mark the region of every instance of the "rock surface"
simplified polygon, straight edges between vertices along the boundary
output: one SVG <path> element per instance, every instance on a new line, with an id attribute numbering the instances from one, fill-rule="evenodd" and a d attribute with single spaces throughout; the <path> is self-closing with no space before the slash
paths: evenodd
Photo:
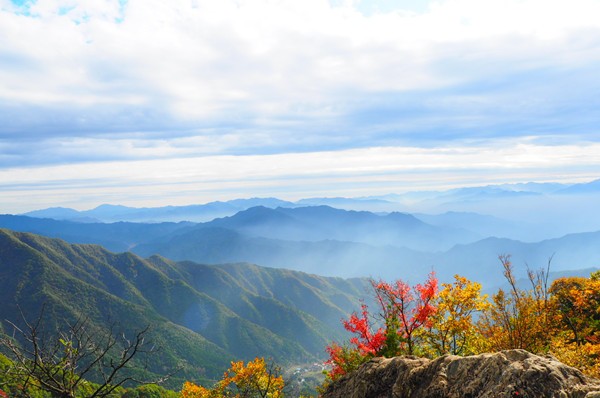
<path id="1" fill-rule="evenodd" d="M 357 371 L 330 384 L 321 397 L 325 398 L 476 398 L 506 397 L 567 398 L 600 398 L 600 381 L 585 376 L 579 371 L 563 364 L 550 356 L 541 357 L 522 350 L 508 350 L 497 353 L 463 357 L 448 355 L 432 360 L 414 357 L 375 358 L 360 367 Z"/>

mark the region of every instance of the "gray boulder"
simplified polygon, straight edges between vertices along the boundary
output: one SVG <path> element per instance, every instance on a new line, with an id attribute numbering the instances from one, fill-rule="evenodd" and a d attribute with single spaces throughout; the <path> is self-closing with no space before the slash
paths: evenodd
<path id="1" fill-rule="evenodd" d="M 329 385 L 322 395 L 323 398 L 489 398 L 495 397 L 520 398 L 600 398 L 600 380 L 587 377 L 576 369 L 563 364 L 551 356 L 538 356 L 523 350 L 508 350 L 502 352 L 464 357 L 448 355 L 432 360 L 414 357 L 375 358 L 361 366 L 357 371 L 345 376 Z"/>

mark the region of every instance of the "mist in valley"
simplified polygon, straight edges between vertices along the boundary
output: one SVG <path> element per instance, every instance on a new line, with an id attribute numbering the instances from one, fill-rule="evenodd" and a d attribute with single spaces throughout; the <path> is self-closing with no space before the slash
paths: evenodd
<path id="1" fill-rule="evenodd" d="M 597 181 L 584 184 L 527 184 L 473 187 L 437 192 L 417 192 L 379 197 L 343 198 L 313 198 L 293 202 L 270 198 L 258 198 L 176 207 L 172 206 L 140 209 L 108 205 L 85 211 L 46 209 L 28 213 L 22 229 L 32 232 L 40 231 L 80 243 L 100 243 L 116 251 L 129 250 L 146 258 L 156 254 L 175 260 L 212 264 L 247 262 L 269 267 L 284 268 L 326 276 L 401 279 L 417 283 L 433 270 L 443 282 L 451 281 L 454 274 L 460 274 L 490 287 L 503 284 L 503 277 L 498 255 L 511 255 L 517 277 L 525 277 L 527 270 L 543 267 L 551 260 L 551 271 L 585 275 L 600 264 L 600 216 L 596 210 L 600 195 L 596 190 Z M 32 225 L 32 217 L 58 218 L 52 226 Z M 13 228 L 20 223 L 14 221 L 4 225 Z M 191 222 L 199 218 L 210 218 L 204 222 Z M 132 218 L 145 223 L 131 223 Z"/>

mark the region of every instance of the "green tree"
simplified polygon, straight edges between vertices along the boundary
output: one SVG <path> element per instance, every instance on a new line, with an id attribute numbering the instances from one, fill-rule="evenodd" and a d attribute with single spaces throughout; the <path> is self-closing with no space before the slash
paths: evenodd
<path id="1" fill-rule="evenodd" d="M 137 387 L 134 389 L 130 389 L 123 394 L 122 393 L 122 398 L 176 398 L 180 395 L 173 391 L 168 390 L 161 386 L 154 384 L 150 384 Z"/>

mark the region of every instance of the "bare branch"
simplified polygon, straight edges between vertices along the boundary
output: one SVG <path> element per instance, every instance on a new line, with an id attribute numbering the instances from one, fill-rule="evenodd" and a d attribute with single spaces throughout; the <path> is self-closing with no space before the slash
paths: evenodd
<path id="1" fill-rule="evenodd" d="M 157 380 L 136 380 L 125 371 L 138 354 L 151 354 L 157 352 L 154 346 L 148 346 L 146 335 L 150 329 L 148 325 L 136 333 L 134 338 L 129 340 L 123 332 L 120 338 L 115 337 L 115 325 L 110 325 L 106 331 L 92 330 L 89 317 L 80 317 L 73 323 L 66 322 L 65 327 L 48 338 L 43 331 L 43 318 L 45 306 L 34 322 L 29 322 L 23 312 L 21 314 L 24 326 L 20 327 L 10 321 L 6 322 L 13 328 L 12 337 L 0 335 L 0 347 L 5 347 L 13 361 L 13 366 L 9 369 L 11 377 L 23 386 L 23 393 L 25 397 L 28 386 L 34 384 L 56 396 L 68 398 L 73 398 L 82 383 L 88 379 L 101 378 L 100 384 L 95 386 L 89 397 L 105 397 L 128 381 L 140 384 L 156 384 L 164 381 L 175 372 Z M 147 370 L 147 362 L 142 369 Z M 22 347 L 16 342 L 21 341 Z"/>

